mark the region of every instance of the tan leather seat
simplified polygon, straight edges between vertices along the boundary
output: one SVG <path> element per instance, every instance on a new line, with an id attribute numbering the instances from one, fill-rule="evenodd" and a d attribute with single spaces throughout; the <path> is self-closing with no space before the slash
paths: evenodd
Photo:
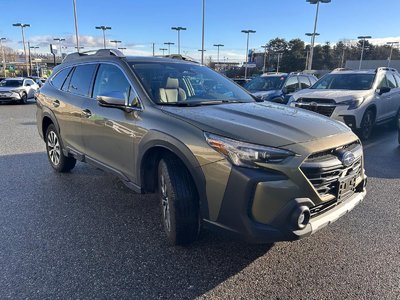
<path id="1" fill-rule="evenodd" d="M 165 88 L 161 88 L 159 89 L 160 95 L 160 102 L 174 102 L 183 101 L 187 99 L 186 93 L 183 89 L 179 87 L 179 79 L 175 78 L 168 77 L 166 81 Z"/>

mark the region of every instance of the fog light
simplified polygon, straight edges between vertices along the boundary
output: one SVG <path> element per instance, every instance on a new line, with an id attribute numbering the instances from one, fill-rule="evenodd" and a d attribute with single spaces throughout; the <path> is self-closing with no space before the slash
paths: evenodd
<path id="1" fill-rule="evenodd" d="M 292 215 L 292 223 L 295 227 L 297 229 L 302 229 L 306 227 L 309 222 L 310 218 L 310 211 L 308 207 L 306 206 L 301 206 L 296 209 Z"/>

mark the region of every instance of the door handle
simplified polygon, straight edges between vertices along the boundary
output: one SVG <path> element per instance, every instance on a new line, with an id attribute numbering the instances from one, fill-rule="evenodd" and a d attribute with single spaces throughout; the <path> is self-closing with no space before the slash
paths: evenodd
<path id="1" fill-rule="evenodd" d="M 92 114 L 90 110 L 89 109 L 85 109 L 81 111 L 83 112 L 82 113 L 83 117 L 87 118 L 91 117 Z"/>
<path id="2" fill-rule="evenodd" d="M 53 106 L 55 107 L 59 107 L 60 105 L 60 101 L 58 100 L 54 100 L 52 103 Z"/>

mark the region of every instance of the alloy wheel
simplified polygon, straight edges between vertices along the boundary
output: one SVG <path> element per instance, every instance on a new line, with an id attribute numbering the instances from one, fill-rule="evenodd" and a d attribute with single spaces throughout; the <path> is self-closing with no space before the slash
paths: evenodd
<path id="1" fill-rule="evenodd" d="M 59 140 L 57 135 L 54 131 L 50 131 L 47 138 L 48 154 L 52 163 L 56 166 L 59 164 L 60 160 L 61 152 Z"/>
<path id="2" fill-rule="evenodd" d="M 163 219 L 165 227 L 168 232 L 170 232 L 171 228 L 170 208 L 169 203 L 168 190 L 166 182 L 164 175 L 161 175 L 160 180 L 160 185 L 161 197 L 162 207 Z"/>

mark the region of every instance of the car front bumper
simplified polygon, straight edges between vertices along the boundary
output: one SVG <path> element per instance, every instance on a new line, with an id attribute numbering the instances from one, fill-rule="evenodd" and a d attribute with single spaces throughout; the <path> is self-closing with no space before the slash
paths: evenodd
<path id="1" fill-rule="evenodd" d="M 21 100 L 21 95 L 19 93 L 11 92 L 0 92 L 0 102 L 10 102 L 17 101 Z"/>
<path id="2" fill-rule="evenodd" d="M 259 243 L 269 243 L 279 241 L 291 241 L 300 239 L 311 235 L 328 225 L 334 222 L 362 202 L 366 194 L 366 175 L 358 182 L 357 191 L 353 195 L 341 202 L 332 205 L 326 210 L 311 217 L 305 226 L 300 229 L 293 220 L 297 220 L 297 212 L 305 207 L 309 209 L 315 206 L 314 200 L 306 196 L 302 197 L 301 189 L 285 176 L 276 172 L 268 172 L 237 167 L 233 167 L 228 182 L 217 220 L 204 220 L 206 224 L 235 234 L 250 242 Z"/>

